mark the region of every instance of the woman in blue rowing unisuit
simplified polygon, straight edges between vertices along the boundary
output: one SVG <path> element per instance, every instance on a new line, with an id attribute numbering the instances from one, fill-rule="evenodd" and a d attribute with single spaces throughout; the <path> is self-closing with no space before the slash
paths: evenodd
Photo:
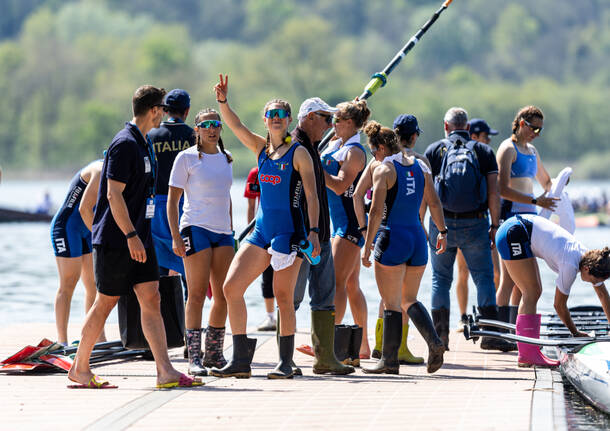
<path id="1" fill-rule="evenodd" d="M 437 226 L 445 226 L 441 204 L 434 190 L 430 170 L 424 161 L 405 154 L 398 143 L 398 139 L 394 131 L 373 121 L 368 123 L 364 130 L 369 138 L 369 146 L 376 159 L 383 161 L 372 170 L 373 184 L 373 195 L 368 224 L 361 229 L 366 232 L 366 239 L 362 253 L 363 266 L 370 267 L 371 248 L 374 241 L 375 276 L 384 305 L 383 344 L 381 357 L 375 366 L 362 370 L 366 373 L 399 374 L 398 350 L 401 343 L 402 325 L 402 308 L 406 309 L 409 316 L 428 344 L 429 352 L 427 370 L 431 373 L 439 369 L 443 363 L 444 345 L 435 330 L 429 314 L 425 308 L 416 298 L 428 258 L 425 233 L 419 217 L 419 210 L 424 197 L 430 208 L 431 216 Z M 439 233 L 436 241 L 438 253 L 443 253 L 446 247 L 446 233 Z M 364 219 L 364 209 L 361 203 L 358 207 L 360 221 Z"/>
<path id="2" fill-rule="evenodd" d="M 274 270 L 273 287 L 280 313 L 279 344 L 280 363 L 266 377 L 274 379 L 292 378 L 294 374 L 292 366 L 295 327 L 294 290 L 301 262 L 299 255 L 300 243 L 307 238 L 313 246 L 313 257 L 319 256 L 320 250 L 317 224 L 319 212 L 313 163 L 306 149 L 291 141 L 288 129 L 291 119 L 291 109 L 288 102 L 276 98 L 265 105 L 263 118 L 267 131 L 267 138 L 251 132 L 228 105 L 228 78 L 221 75 L 219 83 L 214 87 L 221 114 L 227 125 L 242 143 L 257 155 L 259 172 L 260 201 L 254 230 L 240 249 L 231 264 L 223 289 L 227 301 L 229 318 L 233 335 L 233 358 L 224 368 L 212 368 L 211 374 L 218 377 L 232 377 L 246 378 L 251 376 L 250 365 L 256 342 L 246 336 L 247 310 L 243 295 L 250 284 L 271 264 Z M 306 234 L 304 224 L 304 197 L 306 197 L 310 231 Z"/>
<path id="3" fill-rule="evenodd" d="M 365 297 L 359 286 L 360 263 L 359 258 L 360 250 L 364 243 L 364 238 L 358 228 L 358 221 L 355 215 L 353 204 L 353 193 L 366 165 L 366 151 L 360 143 L 360 130 L 371 114 L 365 101 L 351 101 L 337 104 L 338 111 L 334 113 L 333 121 L 336 139 L 330 142 L 327 149 L 321 155 L 328 195 L 329 208 L 332 225 L 332 251 L 335 268 L 336 287 L 335 302 L 335 323 L 340 324 L 344 316 L 348 298 L 355 325 L 349 333 L 350 345 L 347 362 L 359 367 L 360 358 L 370 358 L 370 349 L 367 336 L 367 306 Z M 344 336 L 337 332 L 339 338 Z"/>
<path id="4" fill-rule="evenodd" d="M 551 178 L 543 165 L 538 152 L 532 143 L 542 132 L 544 116 L 540 109 L 534 106 L 526 106 L 517 113 L 512 124 L 512 136 L 501 143 L 497 152 L 499 192 L 502 198 L 501 209 L 501 220 L 506 220 L 516 214 L 536 214 L 538 206 L 544 208 L 553 209 L 559 199 L 546 197 L 546 192 L 551 188 Z M 514 321 L 521 294 L 517 288 L 513 289 L 515 284 L 507 272 L 503 263 L 501 269 L 500 285 L 497 292 L 498 318 L 504 321 Z M 534 197 L 534 178 L 541 185 L 545 192 L 538 197 Z M 512 311 L 512 319 L 510 315 L 509 300 L 513 304 Z"/>

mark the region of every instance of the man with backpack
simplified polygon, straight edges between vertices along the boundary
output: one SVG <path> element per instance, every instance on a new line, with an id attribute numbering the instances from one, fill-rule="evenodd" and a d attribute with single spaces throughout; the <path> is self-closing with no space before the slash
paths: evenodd
<path id="1" fill-rule="evenodd" d="M 449 293 L 453 278 L 453 268 L 458 247 L 462 251 L 477 289 L 479 312 L 485 319 L 497 319 L 497 312 L 491 249 L 499 221 L 499 194 L 497 188 L 498 167 L 493 150 L 488 146 L 470 139 L 467 113 L 463 108 L 453 107 L 448 110 L 444 117 L 444 126 L 446 138 L 431 144 L 424 153 L 430 162 L 436 190 L 442 203 L 447 227 L 447 248 L 444 254 L 437 255 L 434 243 L 430 241 L 432 269 L 432 316 L 436 330 L 448 349 L 449 334 L 450 298 Z M 481 342 L 481 349 L 511 351 L 511 343 L 484 337 Z M 429 225 L 429 238 L 436 238 L 439 231 L 431 219 Z"/>

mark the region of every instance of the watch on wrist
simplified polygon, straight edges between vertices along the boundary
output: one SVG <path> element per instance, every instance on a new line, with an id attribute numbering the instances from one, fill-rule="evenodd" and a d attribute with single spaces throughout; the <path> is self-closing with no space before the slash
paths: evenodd
<path id="1" fill-rule="evenodd" d="M 360 227 L 357 229 L 361 232 L 362 232 L 366 231 L 368 227 L 366 225 L 361 227 Z"/>
<path id="2" fill-rule="evenodd" d="M 490 228 L 493 229 L 497 229 L 500 227 L 497 225 L 491 224 Z"/>
<path id="3" fill-rule="evenodd" d="M 531 203 L 535 205 L 537 205 L 537 200 L 536 198 L 532 198 Z"/>
<path id="4" fill-rule="evenodd" d="M 318 227 L 311 227 L 309 230 L 309 232 L 316 232 L 314 233 L 319 234 L 320 230 Z"/>
<path id="5" fill-rule="evenodd" d="M 137 236 L 137 232 L 134 230 L 130 232 L 125 235 L 127 239 L 133 238 L 133 237 Z"/>
<path id="6" fill-rule="evenodd" d="M 444 235 L 446 235 L 448 232 L 448 230 L 446 226 L 445 229 L 441 231 L 439 231 L 439 234 Z"/>

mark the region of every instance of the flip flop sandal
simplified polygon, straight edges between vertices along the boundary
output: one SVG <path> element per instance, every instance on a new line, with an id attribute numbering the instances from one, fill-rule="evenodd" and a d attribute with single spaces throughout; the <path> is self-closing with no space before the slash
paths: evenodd
<path id="1" fill-rule="evenodd" d="M 115 385 L 112 385 L 107 381 L 100 379 L 97 375 L 93 375 L 88 384 L 82 384 L 68 385 L 67 388 L 74 389 L 115 389 L 119 387 Z"/>
<path id="2" fill-rule="evenodd" d="M 180 387 L 189 387 L 202 386 L 205 384 L 201 380 L 188 377 L 182 373 L 178 381 L 161 384 L 157 384 L 156 387 L 160 389 L 164 389 Z"/>

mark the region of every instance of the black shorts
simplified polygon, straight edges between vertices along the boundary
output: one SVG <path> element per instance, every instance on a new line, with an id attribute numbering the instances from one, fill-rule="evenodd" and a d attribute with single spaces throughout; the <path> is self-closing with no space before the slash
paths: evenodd
<path id="1" fill-rule="evenodd" d="M 110 249 L 93 245 L 93 252 L 94 272 L 97 291 L 105 295 L 112 296 L 119 296 L 127 294 L 137 284 L 159 280 L 159 270 L 154 247 L 146 248 L 146 262 L 142 263 L 137 262 L 131 258 L 130 253 L 128 249 Z"/>

